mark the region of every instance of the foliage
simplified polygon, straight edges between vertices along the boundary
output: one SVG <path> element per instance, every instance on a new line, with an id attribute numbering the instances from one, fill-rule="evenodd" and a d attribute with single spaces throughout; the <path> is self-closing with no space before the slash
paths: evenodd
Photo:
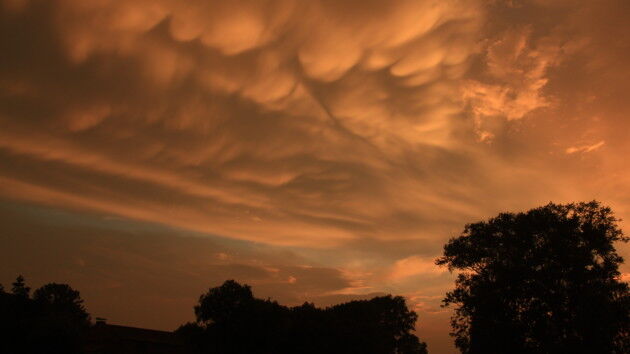
<path id="1" fill-rule="evenodd" d="M 208 293 L 204 294 L 200 296 L 199 303 L 194 309 L 196 317 L 198 322 L 208 325 L 214 322 L 223 323 L 236 316 L 244 309 L 253 306 L 254 298 L 250 287 L 246 285 L 241 285 L 233 280 L 227 280 L 222 286 L 209 289 Z"/>
<path id="2" fill-rule="evenodd" d="M 452 325 L 457 347 L 464 353 L 629 353 L 628 338 L 630 326 L 630 296 L 627 283 L 619 281 L 618 265 L 624 261 L 617 253 L 613 244 L 617 241 L 627 242 L 611 210 L 594 202 L 560 205 L 551 203 L 524 213 L 503 213 L 487 221 L 467 225 L 460 236 L 452 239 L 444 246 L 444 255 L 435 262 L 461 271 L 457 278 L 455 289 L 447 294 L 443 301 L 445 306 L 456 305 Z"/>
<path id="3" fill-rule="evenodd" d="M 25 285 L 24 278 L 21 274 L 16 279 L 14 283 L 12 283 L 12 294 L 13 294 L 20 297 L 26 298 L 29 296 L 30 292 L 31 289 Z"/>
<path id="4" fill-rule="evenodd" d="M 353 301 L 323 309 L 316 308 L 313 304 L 306 303 L 301 306 L 290 308 L 269 300 L 262 300 L 254 297 L 249 286 L 229 280 L 219 287 L 212 288 L 200 297 L 199 304 L 195 307 L 196 323 L 188 323 L 179 328 L 178 333 L 196 345 L 198 352 L 207 353 L 310 353 L 419 354 L 426 353 L 426 344 L 420 342 L 412 332 L 418 316 L 407 308 L 404 298 L 388 296 L 376 297 L 370 300 Z"/>
<path id="5" fill-rule="evenodd" d="M 25 354 L 46 353 L 72 354 L 81 352 L 83 334 L 89 325 L 89 316 L 82 304 L 79 292 L 74 290 L 69 285 L 51 283 L 43 286 L 35 291 L 32 298 L 29 297 L 30 289 L 25 284 L 23 276 L 19 276 L 13 284 L 12 294 L 0 292 L 0 333 L 7 337 L 0 342 L 0 353 L 21 353 Z"/>
<path id="6" fill-rule="evenodd" d="M 65 284 L 49 283 L 36 290 L 33 295 L 33 299 L 38 305 L 49 313 L 53 313 L 59 316 L 67 317 L 69 321 L 75 322 L 79 324 L 89 324 L 89 315 L 83 305 L 83 300 L 81 299 L 79 291 L 74 290 L 69 285 Z"/>

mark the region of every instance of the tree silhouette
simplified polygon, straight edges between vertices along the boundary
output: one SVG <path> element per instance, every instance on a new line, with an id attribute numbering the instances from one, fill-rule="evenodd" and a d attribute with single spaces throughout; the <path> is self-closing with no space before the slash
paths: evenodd
<path id="1" fill-rule="evenodd" d="M 288 309 L 272 301 L 254 298 L 250 286 L 242 285 L 233 280 L 228 280 L 221 286 L 209 289 L 207 293 L 200 296 L 199 303 L 195 307 L 196 323 L 182 326 L 177 332 L 193 341 L 198 351 L 210 353 L 279 353 L 283 344 L 281 334 L 285 332 Z"/>
<path id="2" fill-rule="evenodd" d="M 89 315 L 85 309 L 79 292 L 73 289 L 67 284 L 48 283 L 33 292 L 33 300 L 38 314 L 35 320 L 34 329 L 37 342 L 46 344 L 41 348 L 50 353 L 77 353 L 81 351 L 83 337 L 85 330 L 90 326 Z"/>
<path id="3" fill-rule="evenodd" d="M 42 310 L 48 313 L 52 313 L 64 316 L 67 320 L 79 325 L 88 325 L 90 317 L 83 305 L 83 300 L 81 299 L 79 291 L 74 290 L 69 285 L 65 284 L 49 283 L 36 290 L 33 295 L 33 299 Z"/>
<path id="4" fill-rule="evenodd" d="M 229 280 L 219 287 L 211 288 L 207 293 L 200 296 L 199 303 L 194 309 L 197 320 L 197 322 L 207 325 L 214 323 L 223 323 L 234 317 L 245 308 L 250 307 L 254 301 L 253 293 L 248 285 L 241 285 L 233 280 Z"/>
<path id="5" fill-rule="evenodd" d="M 186 324 L 180 327 L 177 332 L 192 344 L 199 353 L 276 353 L 300 353 L 304 354 L 327 353 L 400 354 L 426 354 L 426 344 L 420 342 L 412 332 L 418 315 L 407 308 L 404 298 L 390 296 L 376 297 L 370 300 L 353 301 L 323 309 L 316 308 L 313 304 L 306 303 L 301 306 L 289 308 L 270 300 L 255 299 L 249 286 L 230 280 L 218 287 L 212 288 L 200 297 L 199 303 L 195 308 L 196 322 Z"/>
<path id="6" fill-rule="evenodd" d="M 332 344 L 338 353 L 426 353 L 426 344 L 420 343 L 416 336 L 409 333 L 414 329 L 417 318 L 416 313 L 408 309 L 403 297 L 387 295 L 366 300 L 357 300 L 333 306 L 325 311 L 332 315 L 332 322 L 328 325 L 334 330 L 331 334 L 334 339 Z"/>
<path id="7" fill-rule="evenodd" d="M 30 288 L 26 286 L 23 276 L 19 276 L 13 284 L 12 294 L 0 292 L 0 332 L 3 336 L 0 346 L 0 353 L 14 353 L 33 354 L 38 353 L 65 354 L 80 353 L 82 349 L 82 339 L 85 331 L 89 325 L 89 316 L 83 306 L 79 293 L 66 284 L 59 284 L 51 283 L 43 286 L 35 291 L 32 298 L 29 297 Z"/>
<path id="8" fill-rule="evenodd" d="M 12 283 L 12 294 L 25 298 L 28 298 L 30 293 L 30 287 L 25 286 L 25 280 L 23 276 L 19 275 L 16 279 L 14 283 Z"/>
<path id="9" fill-rule="evenodd" d="M 614 241 L 628 241 L 619 228 L 611 210 L 594 202 L 560 205 L 554 203 L 522 213 L 503 213 L 492 219 L 467 225 L 460 236 L 452 239 L 444 246 L 444 255 L 436 260 L 436 264 L 463 271 L 457 277 L 455 289 L 445 295 L 444 305 L 457 305 L 451 322 L 456 346 L 465 353 L 629 353 L 630 299 L 628 284 L 620 281 L 618 267 L 623 261 L 614 248 Z"/>

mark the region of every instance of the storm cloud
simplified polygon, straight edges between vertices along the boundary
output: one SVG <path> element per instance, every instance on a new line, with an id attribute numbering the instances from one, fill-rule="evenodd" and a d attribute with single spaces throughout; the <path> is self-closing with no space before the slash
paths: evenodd
<path id="1" fill-rule="evenodd" d="M 281 0 L 247 1 L 50 1 L 2 0 L 0 9 L 0 192 L 9 227 L 1 242 L 29 253 L 27 246 L 66 239 L 64 259 L 79 259 L 65 266 L 73 285 L 83 290 L 89 271 L 99 276 L 101 286 L 125 290 L 133 303 L 142 304 L 140 289 L 163 289 L 165 308 L 182 308 L 181 289 L 186 301 L 229 277 L 252 284 L 261 294 L 294 304 L 305 301 L 327 303 L 389 291 L 408 295 L 418 311 L 432 352 L 449 352 L 447 313 L 438 307 L 441 294 L 451 286 L 452 275 L 431 266 L 445 240 L 461 231 L 463 225 L 505 211 L 517 211 L 547 203 L 597 199 L 613 207 L 621 218 L 630 217 L 630 173 L 624 159 L 630 151 L 627 94 L 630 86 L 629 2 L 620 0 L 590 1 L 418 1 L 303 1 Z M 38 261 L 8 257 L 4 268 L 16 273 L 27 267 L 36 280 L 51 278 L 42 272 L 58 256 L 45 252 Z M 112 220 L 138 226 L 140 231 L 111 231 Z M 105 312 L 113 311 L 95 289 L 89 299 Z M 160 326 L 174 326 L 183 319 L 172 310 Z M 444 326 L 442 335 L 424 328 L 431 320 Z M 160 284 L 158 274 L 190 284 Z M 120 320 L 141 324 L 146 311 Z M 82 218 L 95 222 L 79 227 L 68 226 Z M 54 225 L 58 212 L 73 215 Z M 93 253 L 98 265 L 85 269 Z M 101 270 L 119 263 L 109 274 Z M 40 207 L 38 214 L 23 210 Z"/>

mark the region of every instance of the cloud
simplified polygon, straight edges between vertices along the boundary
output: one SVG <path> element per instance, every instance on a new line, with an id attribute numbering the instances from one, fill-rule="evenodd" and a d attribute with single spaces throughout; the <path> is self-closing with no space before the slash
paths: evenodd
<path id="1" fill-rule="evenodd" d="M 630 214 L 629 173 L 625 159 L 630 148 L 627 98 L 630 68 L 627 63 L 628 1 L 616 0 L 574 2 L 560 1 L 310 1 L 271 0 L 259 1 L 28 1 L 2 0 L 0 12 L 0 198 L 75 213 L 77 221 L 94 214 L 139 225 L 149 223 L 221 239 L 206 252 L 194 254 L 177 275 L 190 280 L 199 274 L 184 269 L 209 263 L 208 279 L 217 280 L 222 271 L 249 280 L 266 295 L 285 296 L 283 300 L 319 299 L 323 302 L 387 292 L 436 297 L 453 284 L 450 275 L 434 273 L 428 261 L 440 253 L 442 244 L 465 224 L 511 210 L 523 210 L 549 202 L 601 199 L 627 220 Z M 78 257 L 74 262 L 94 273 L 120 258 L 146 268 L 128 279 L 152 278 L 152 271 L 167 269 L 146 256 L 131 255 L 111 243 L 101 246 L 110 257 L 90 269 L 90 258 Z M 270 247 L 274 252 L 257 249 L 243 255 L 226 245 L 231 242 Z M 113 289 L 127 284 L 106 272 L 102 281 Z M 255 262 L 264 252 L 271 252 L 263 262 Z M 166 241 L 155 248 L 176 247 Z"/>
<path id="2" fill-rule="evenodd" d="M 391 271 L 390 278 L 394 281 L 418 275 L 438 275 L 443 273 L 447 270 L 435 265 L 435 260 L 431 258 L 425 258 L 417 256 L 412 256 L 396 261 Z"/>
<path id="3" fill-rule="evenodd" d="M 375 2 L 356 13 L 356 3 L 270 1 L 224 3 L 199 0 L 186 5 L 167 0 L 122 4 L 114 1 L 30 3 L 19 12 L 3 13 L 3 27 L 10 33 L 25 25 L 24 40 L 16 42 L 4 37 L 2 46 L 12 56 L 1 69 L 5 78 L 1 84 L 5 106 L 0 116 L 4 126 L 1 145 L 7 165 L 16 159 L 28 161 L 33 166 L 60 166 L 61 172 L 54 186 L 26 169 L 3 178 L 20 187 L 9 194 L 41 203 L 44 189 L 57 196 L 57 206 L 92 210 L 228 236 L 277 244 L 332 245 L 360 236 L 380 237 L 379 225 L 397 226 L 398 215 L 414 213 L 407 205 L 393 206 L 389 202 L 417 178 L 417 172 L 399 169 L 411 152 L 454 154 L 454 123 L 460 113 L 456 80 L 464 75 L 480 10 L 472 3 L 446 2 L 439 5 L 417 1 Z M 100 187 L 75 188 L 72 182 L 77 173 L 98 176 Z M 423 168 L 439 175 L 443 162 L 436 158 Z M 410 193 L 437 205 L 442 201 L 419 191 Z M 170 200 L 155 200 L 155 195 L 169 195 Z M 122 185 L 144 185 L 131 191 Z"/>
<path id="4" fill-rule="evenodd" d="M 480 78 L 467 81 L 463 86 L 463 95 L 470 106 L 474 116 L 478 136 L 481 141 L 488 141 L 495 135 L 490 131 L 486 130 L 487 120 L 493 117 L 500 117 L 509 120 L 521 119 L 532 111 L 551 105 L 551 98 L 543 91 L 549 80 L 547 76 L 549 70 L 561 62 L 562 49 L 563 43 L 552 36 L 532 39 L 532 25 L 526 25 L 519 27 L 511 27 L 486 40 L 484 58 L 485 69 L 479 73 Z"/>
<path id="5" fill-rule="evenodd" d="M 45 282 L 67 282 L 80 291 L 88 306 L 90 313 L 97 316 L 105 313 L 112 322 L 147 326 L 146 321 L 153 321 L 151 326 L 170 330 L 192 318 L 192 308 L 200 293 L 229 279 L 252 285 L 256 296 L 263 298 L 271 297 L 284 304 L 297 305 L 319 295 L 348 287 L 350 283 L 339 270 L 327 267 L 302 266 L 305 259 L 295 253 L 242 242 L 227 242 L 219 237 L 210 237 L 146 224 L 130 223 L 126 220 L 105 219 L 96 215 L 83 215 L 81 222 L 71 222 L 77 218 L 76 214 L 2 201 L 0 205 L 2 223 L 10 223 L 0 238 L 3 247 L 0 253 L 4 265 L 0 277 L 3 283 L 11 281 L 19 273 L 24 274 L 31 285 L 38 286 Z"/>
<path id="6" fill-rule="evenodd" d="M 606 141 L 601 141 L 596 143 L 588 145 L 573 146 L 566 149 L 565 151 L 567 154 L 582 153 L 586 153 L 591 152 L 597 150 L 603 146 L 604 146 L 605 142 Z"/>

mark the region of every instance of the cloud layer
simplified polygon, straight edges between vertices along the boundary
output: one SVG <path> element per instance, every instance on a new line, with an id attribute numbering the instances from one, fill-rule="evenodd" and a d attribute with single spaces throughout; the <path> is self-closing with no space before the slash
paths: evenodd
<path id="1" fill-rule="evenodd" d="M 507 210 L 521 210 L 549 202 L 600 199 L 627 219 L 630 214 L 629 173 L 623 158 L 630 152 L 628 106 L 624 94 L 630 87 L 629 45 L 627 40 L 629 5 L 622 0 L 572 2 L 520 1 L 280 1 L 50 1 L 2 0 L 0 10 L 0 197 L 18 205 L 25 202 L 76 213 L 112 216 L 134 223 L 152 222 L 165 227 L 221 237 L 205 249 L 212 264 L 188 264 L 193 269 L 230 269 L 229 273 L 259 285 L 268 295 L 288 293 L 286 301 L 387 292 L 406 293 L 437 323 L 446 323 L 437 303 L 453 278 L 429 266 L 447 238 L 459 232 L 464 224 Z M 233 259 L 234 250 L 224 250 L 227 239 L 272 249 L 288 249 L 297 258 L 284 261 L 280 252 L 259 263 L 257 250 Z M 169 249 L 178 244 L 170 239 L 155 248 Z M 449 338 L 434 339 L 439 352 Z M 151 243 L 155 238 L 147 233 L 142 242 Z M 164 269 L 152 262 L 147 269 Z"/>

